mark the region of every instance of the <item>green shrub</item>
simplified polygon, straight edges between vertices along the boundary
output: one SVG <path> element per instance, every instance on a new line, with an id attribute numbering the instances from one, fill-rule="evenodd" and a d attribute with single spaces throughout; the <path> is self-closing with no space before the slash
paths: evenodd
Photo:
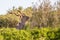
<path id="1" fill-rule="evenodd" d="M 55 28 L 52 30 L 51 28 L 51 30 L 47 32 L 47 40 L 60 40 L 60 28 Z"/>
<path id="2" fill-rule="evenodd" d="M 18 30 L 14 28 L 4 28 L 0 29 L 0 39 L 3 40 L 30 40 L 30 33 L 28 31 L 22 30 Z"/>
<path id="3" fill-rule="evenodd" d="M 39 39 L 41 36 L 40 30 L 36 29 L 32 29 L 30 34 L 31 34 L 33 40 L 39 40 Z"/>
<path id="4" fill-rule="evenodd" d="M 0 31 L 0 40 L 60 40 L 60 28 L 39 28 L 41 29 L 36 28 L 27 30 L 18 30 L 14 28 L 1 28 Z"/>

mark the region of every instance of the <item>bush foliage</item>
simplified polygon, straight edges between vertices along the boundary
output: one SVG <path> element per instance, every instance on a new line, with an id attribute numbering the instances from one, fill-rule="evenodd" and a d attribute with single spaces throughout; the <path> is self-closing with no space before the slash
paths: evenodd
<path id="1" fill-rule="evenodd" d="M 16 27 L 17 23 L 18 25 L 19 18 L 13 14 L 9 14 L 5 15 L 0 15 L 0 27 Z"/>
<path id="2" fill-rule="evenodd" d="M 51 28 L 53 29 L 49 28 L 43 28 L 37 29 L 37 28 L 26 30 L 18 30 L 14 28 L 1 28 L 0 31 L 0 40 L 60 40 L 60 28 Z"/>

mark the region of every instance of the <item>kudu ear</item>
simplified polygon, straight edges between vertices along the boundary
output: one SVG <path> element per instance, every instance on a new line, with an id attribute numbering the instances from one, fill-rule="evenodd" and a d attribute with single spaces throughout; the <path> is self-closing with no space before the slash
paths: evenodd
<path id="1" fill-rule="evenodd" d="M 26 20 L 30 19 L 29 18 L 29 17 L 25 15 L 22 17 L 27 19 Z"/>
<path id="2" fill-rule="evenodd" d="M 28 15 L 27 17 L 27 21 L 29 19 Z"/>

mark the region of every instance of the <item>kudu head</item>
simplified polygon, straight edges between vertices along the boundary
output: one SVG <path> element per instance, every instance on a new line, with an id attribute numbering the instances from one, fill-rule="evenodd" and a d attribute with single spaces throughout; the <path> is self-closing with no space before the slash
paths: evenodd
<path id="1" fill-rule="evenodd" d="M 16 28 L 19 29 L 23 29 L 27 20 L 29 19 L 29 17 L 25 15 L 25 14 L 20 12 L 20 15 L 17 15 L 20 17 L 21 21 L 22 22 L 19 22 Z"/>

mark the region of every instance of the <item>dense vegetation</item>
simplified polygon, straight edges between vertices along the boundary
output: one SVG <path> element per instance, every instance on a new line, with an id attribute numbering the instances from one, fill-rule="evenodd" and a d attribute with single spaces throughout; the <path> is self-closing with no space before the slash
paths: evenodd
<path id="1" fill-rule="evenodd" d="M 58 0 L 58 1 L 53 4 L 55 5 L 51 5 L 50 0 L 43 0 L 42 4 L 40 1 L 40 5 L 37 7 L 36 8 L 37 4 L 36 6 L 34 4 L 34 7 L 29 7 L 25 9 L 24 9 L 21 7 L 15 8 L 14 6 L 10 11 L 9 9 L 6 15 L 0 15 L 0 40 L 60 40 L 60 0 Z M 22 15 L 21 14 L 23 14 L 29 17 L 29 19 L 25 24 L 23 29 L 19 29 L 21 30 L 16 29 L 17 25 L 17 24 L 21 22 L 21 18 L 23 17 L 19 17 Z"/>
<path id="2" fill-rule="evenodd" d="M 24 30 L 18 30 L 14 28 L 4 28 L 0 29 L 0 40 L 60 40 L 60 28 L 43 28 L 37 29 L 39 28 L 30 29 L 26 30 L 28 29 Z"/>
<path id="3" fill-rule="evenodd" d="M 6 15 L 1 15 L 0 18 L 0 27 L 16 27 L 17 23 L 19 22 L 19 18 L 14 15 L 8 14 Z"/>

